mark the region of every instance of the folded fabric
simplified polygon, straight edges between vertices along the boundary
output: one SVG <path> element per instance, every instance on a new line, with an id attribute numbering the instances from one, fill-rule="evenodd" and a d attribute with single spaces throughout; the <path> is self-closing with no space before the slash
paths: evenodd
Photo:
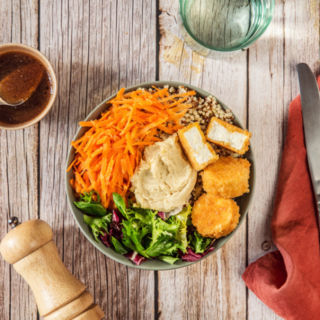
<path id="1" fill-rule="evenodd" d="M 271 225 L 273 241 L 279 250 L 268 254 L 248 266 L 243 275 L 243 279 L 250 290 L 254 292 L 256 296 L 281 317 L 288 320 L 313 319 L 320 319 L 320 256 L 319 235 L 317 219 L 317 211 L 314 198 L 313 191 L 308 169 L 307 158 L 304 140 L 301 101 L 299 96 L 290 104 L 288 130 L 280 168 L 276 199 Z"/>

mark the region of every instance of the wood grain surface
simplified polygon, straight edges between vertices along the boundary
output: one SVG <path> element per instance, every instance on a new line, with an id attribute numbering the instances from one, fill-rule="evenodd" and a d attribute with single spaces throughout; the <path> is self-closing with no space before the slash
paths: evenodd
<path id="1" fill-rule="evenodd" d="M 159 274 L 159 309 L 160 319 L 246 319 L 246 288 L 241 278 L 246 265 L 246 227 L 244 223 L 234 236 L 223 248 L 200 263 L 186 268 Z M 218 97 L 236 113 L 242 123 L 246 124 L 247 112 L 246 94 L 247 90 L 247 56 L 246 52 L 241 53 L 232 59 L 219 60 L 205 59 L 192 51 L 184 41 L 179 28 L 179 6 L 177 1 L 168 1 L 160 0 L 160 8 L 162 12 L 160 19 L 160 28 L 162 35 L 160 42 L 160 51 L 159 55 L 160 67 L 160 80 L 177 80 L 198 86 Z"/>
<path id="2" fill-rule="evenodd" d="M 50 113 L 42 120 L 40 124 L 24 131 L 9 132 L 0 131 L 1 158 L 0 156 L 1 200 L 0 238 L 8 232 L 7 220 L 10 215 L 16 215 L 22 221 L 38 217 L 48 222 L 54 231 L 54 238 L 60 254 L 68 269 L 86 284 L 96 301 L 106 313 L 106 319 L 154 319 L 154 273 L 127 268 L 107 258 L 93 247 L 80 232 L 73 219 L 66 202 L 64 174 L 68 148 L 80 121 L 99 103 L 121 87 L 156 79 L 156 2 L 146 0 L 124 1 L 38 1 L 19 1 L 13 0 L 0 2 L 0 43 L 20 42 L 37 47 L 48 57 L 56 73 L 59 86 L 58 98 Z M 38 319 L 34 299 L 26 283 L 1 260 L 0 265 L 0 319 Z"/>
<path id="3" fill-rule="evenodd" d="M 262 245 L 266 240 L 271 246 L 270 251 L 276 249 L 272 243 L 270 226 L 273 206 L 275 199 L 277 180 L 281 157 L 281 153 L 285 139 L 289 104 L 299 93 L 296 65 L 301 62 L 307 62 L 316 73 L 319 67 L 319 0 L 299 0 L 285 1 L 277 0 L 274 18 L 266 34 L 249 49 L 249 85 L 248 89 L 249 127 L 253 135 L 252 141 L 255 148 L 255 154 L 258 165 L 257 172 L 257 183 L 256 192 L 252 206 L 248 216 L 248 238 L 247 247 L 248 263 L 252 262 L 267 252 L 262 249 Z M 255 296 L 252 292 L 248 290 L 248 320 L 280 319 Z"/>
<path id="4" fill-rule="evenodd" d="M 156 36 L 156 21 L 155 2 L 146 1 L 54 1 L 53 3 L 43 0 L 40 4 L 40 50 L 48 57 L 56 71 L 59 87 L 58 98 L 50 113 L 40 124 L 40 217 L 49 223 L 55 232 L 54 239 L 66 265 L 87 287 L 106 314 L 106 319 L 150 319 L 154 317 L 154 274 L 151 272 L 132 270 L 107 258 L 89 243 L 76 225 L 67 205 L 65 190 L 65 163 L 69 146 L 80 121 L 98 104 L 121 87 L 156 79 L 156 45 L 154 40 Z"/>
<path id="5" fill-rule="evenodd" d="M 276 249 L 272 242 L 270 226 L 282 149 L 285 137 L 288 108 L 290 102 L 298 93 L 298 85 L 295 67 L 300 62 L 307 62 L 315 72 L 319 68 L 319 0 L 286 1 L 276 0 L 274 19 L 264 36 L 245 52 L 231 59 L 202 59 L 203 68 L 199 68 L 195 75 L 194 56 L 182 36 L 179 26 L 178 4 L 169 0 L 160 0 L 161 15 L 160 24 L 162 35 L 160 43 L 160 79 L 164 79 L 169 75 L 171 79 L 177 79 L 197 85 L 217 96 L 234 111 L 253 134 L 252 142 L 257 164 L 257 183 L 254 200 L 247 219 L 247 226 L 243 225 L 234 237 L 215 255 L 211 256 L 200 264 L 187 269 L 172 272 L 170 277 L 159 275 L 159 310 L 164 319 L 173 319 L 172 311 L 177 318 L 200 319 L 281 319 L 269 309 L 250 291 L 243 286 L 241 276 L 246 266 L 269 251 Z M 177 298 L 173 301 L 173 296 L 178 297 L 180 309 L 176 305 Z M 262 250 L 263 243 L 269 249 Z M 170 308 L 166 307 L 171 300 Z M 183 292 L 180 285 L 184 287 Z"/>
<path id="6" fill-rule="evenodd" d="M 36 218 L 38 217 L 38 135 L 39 137 L 38 125 L 26 129 L 12 132 L 0 130 L 0 238 L 2 239 L 7 232 L 8 228 L 8 217 L 14 215 L 23 221 Z M 26 0 L 19 1 L 15 0 L 0 1 L 0 43 L 16 42 L 26 44 L 36 48 L 38 47 L 38 3 L 34 1 Z M 0 264 L 0 319 L 37 319 L 37 310 L 34 298 L 29 287 L 13 269 L 1 259 Z"/>
<path id="7" fill-rule="evenodd" d="M 8 232 L 8 216 L 17 215 L 21 221 L 39 217 L 48 222 L 54 231 L 54 238 L 60 255 L 69 270 L 84 283 L 106 314 L 106 319 L 251 319 L 280 319 L 246 288 L 241 276 L 247 265 L 266 253 L 261 244 L 271 245 L 269 251 L 276 249 L 271 240 L 270 223 L 282 148 L 285 137 L 288 105 L 298 93 L 295 65 L 299 62 L 308 62 L 316 72 L 319 65 L 319 0 L 276 0 L 274 19 L 264 36 L 247 50 L 232 58 L 222 59 L 209 59 L 192 52 L 182 37 L 179 25 L 178 0 L 167 0 L 6 0 L 0 2 L 0 43 L 19 42 L 38 48 L 48 57 L 56 73 L 59 86 L 58 97 L 50 113 L 37 125 L 25 130 L 12 132 L 0 130 L 0 239 Z M 253 134 L 253 146 L 258 165 L 256 194 L 246 222 L 222 249 L 202 262 L 181 270 L 155 273 L 125 267 L 104 256 L 87 241 L 78 228 L 67 205 L 64 180 L 67 151 L 80 121 L 98 104 L 121 87 L 156 79 L 181 81 L 201 87 L 225 102 Z M 39 319 L 34 299 L 23 279 L 1 259 L 0 264 L 0 320 Z"/>

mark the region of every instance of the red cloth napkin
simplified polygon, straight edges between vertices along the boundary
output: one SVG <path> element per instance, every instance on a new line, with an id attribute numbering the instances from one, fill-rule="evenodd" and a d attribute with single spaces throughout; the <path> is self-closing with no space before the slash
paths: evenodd
<path id="1" fill-rule="evenodd" d="M 298 320 L 320 319 L 320 258 L 319 235 L 316 215 L 317 213 L 308 167 L 304 139 L 300 95 L 290 104 L 288 130 L 280 169 L 276 200 L 271 224 L 273 240 L 279 251 L 267 254 L 248 266 L 242 277 L 249 289 L 261 300 L 277 314 L 287 320 Z M 320 76 L 317 83 L 320 85 Z"/>

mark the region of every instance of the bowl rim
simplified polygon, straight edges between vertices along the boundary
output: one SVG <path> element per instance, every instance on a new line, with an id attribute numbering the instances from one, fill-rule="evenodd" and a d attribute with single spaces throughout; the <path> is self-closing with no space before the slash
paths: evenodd
<path id="1" fill-rule="evenodd" d="M 48 101 L 47 105 L 43 111 L 34 118 L 26 122 L 18 124 L 9 125 L 0 122 L 0 129 L 8 130 L 11 131 L 23 129 L 27 128 L 39 122 L 45 117 L 52 107 L 54 103 L 57 96 L 58 88 L 57 82 L 56 75 L 52 66 L 47 57 L 41 52 L 37 49 L 31 46 L 19 43 L 8 43 L 6 44 L 0 44 L 0 55 L 4 53 L 11 52 L 24 52 L 29 54 L 37 58 L 45 67 L 48 72 L 52 82 L 52 89 L 53 91 L 49 101 Z"/>
<path id="2" fill-rule="evenodd" d="M 152 267 L 143 263 L 140 265 L 135 265 L 129 259 L 121 260 L 122 255 L 115 252 L 112 248 L 108 248 L 103 244 L 96 242 L 87 226 L 80 223 L 74 211 L 76 209 L 69 195 L 70 186 L 67 171 L 65 171 L 65 185 L 67 197 L 67 201 L 71 210 L 73 217 L 81 231 L 94 247 L 100 251 L 106 256 L 111 259 L 126 266 L 138 269 L 152 271 L 166 271 L 178 269 L 186 267 L 199 262 L 215 253 L 231 239 L 245 220 L 253 200 L 256 182 L 256 163 L 251 142 L 249 151 L 251 154 L 251 166 L 250 179 L 252 179 L 250 186 L 249 201 L 246 210 L 241 215 L 239 223 L 234 231 L 225 237 L 220 239 L 224 239 L 223 244 L 199 260 L 192 262 L 181 261 L 179 265 L 175 264 L 171 265 L 159 260 L 155 260 L 163 265 L 163 267 Z M 225 110 L 227 106 L 219 99 L 205 90 L 186 83 L 175 81 L 164 81 L 150 81 L 131 86 L 125 89 L 125 93 L 136 90 L 141 87 L 163 86 L 167 85 L 175 87 L 184 86 L 193 90 L 198 94 L 205 96 L 213 96 L 222 107 Z M 117 96 L 117 92 L 104 100 L 91 111 L 83 121 L 89 121 L 94 113 L 109 101 Z M 73 160 L 70 158 L 74 149 L 71 145 L 68 151 L 66 166 L 66 170 Z M 72 140 L 73 141 L 77 139 L 80 131 L 84 129 L 80 125 Z M 244 129 L 241 123 L 233 112 L 231 111 L 234 117 L 234 119 L 241 128 Z M 109 254 L 108 249 L 112 250 Z M 239 206 L 241 211 L 241 203 Z"/>

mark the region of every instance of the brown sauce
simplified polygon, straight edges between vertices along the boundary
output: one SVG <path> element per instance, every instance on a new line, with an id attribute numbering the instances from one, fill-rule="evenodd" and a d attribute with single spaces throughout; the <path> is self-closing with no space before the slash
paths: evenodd
<path id="1" fill-rule="evenodd" d="M 29 121 L 36 117 L 44 110 L 48 103 L 52 94 L 52 85 L 50 76 L 44 65 L 35 57 L 27 53 L 15 51 L 3 54 L 0 55 L 0 97 L 9 103 L 15 103 L 20 100 L 27 100 L 23 103 L 15 107 L 0 105 L 0 122 L 4 124 L 21 124 Z"/>

